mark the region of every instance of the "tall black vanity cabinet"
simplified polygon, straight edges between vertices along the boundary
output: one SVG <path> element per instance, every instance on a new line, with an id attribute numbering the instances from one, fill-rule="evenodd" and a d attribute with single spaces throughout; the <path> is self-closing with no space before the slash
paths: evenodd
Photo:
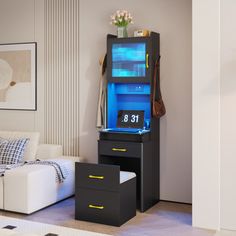
<path id="1" fill-rule="evenodd" d="M 152 117 L 152 105 L 151 98 L 153 90 L 153 81 L 155 62 L 159 59 L 160 49 L 160 38 L 158 33 L 151 32 L 149 37 L 117 38 L 108 34 L 107 41 L 107 69 L 106 128 L 99 131 L 98 150 L 98 162 L 101 164 L 108 164 L 119 165 L 121 170 L 135 172 L 137 176 L 137 206 L 142 213 L 159 201 L 159 123 L 159 119 Z M 159 77 L 159 69 L 157 74 Z"/>

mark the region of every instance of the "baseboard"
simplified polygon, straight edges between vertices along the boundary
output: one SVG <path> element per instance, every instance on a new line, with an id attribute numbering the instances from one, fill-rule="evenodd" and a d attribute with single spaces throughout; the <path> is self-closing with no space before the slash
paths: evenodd
<path id="1" fill-rule="evenodd" d="M 181 204 L 188 205 L 192 205 L 192 203 L 180 202 L 176 201 L 164 200 L 160 199 L 162 200 L 159 201 L 172 203 Z"/>

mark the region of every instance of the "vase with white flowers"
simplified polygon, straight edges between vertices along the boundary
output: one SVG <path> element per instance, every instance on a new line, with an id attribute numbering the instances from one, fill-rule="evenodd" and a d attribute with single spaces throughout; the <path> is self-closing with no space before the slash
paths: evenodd
<path id="1" fill-rule="evenodd" d="M 130 13 L 126 10 L 117 10 L 111 17 L 111 21 L 110 23 L 117 26 L 117 37 L 120 38 L 124 37 L 128 37 L 128 34 L 127 27 L 129 24 L 129 23 L 133 24 L 133 19 Z"/>

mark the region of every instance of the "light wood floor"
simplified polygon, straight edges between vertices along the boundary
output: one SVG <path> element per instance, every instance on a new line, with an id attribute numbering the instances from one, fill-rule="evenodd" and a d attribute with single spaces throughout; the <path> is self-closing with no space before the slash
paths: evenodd
<path id="1" fill-rule="evenodd" d="M 70 198 L 66 200 L 30 215 L 26 215 L 0 211 L 0 215 L 24 219 L 26 220 L 63 226 L 73 228 L 114 235 L 135 236 L 200 236 L 210 236 L 215 235 L 215 231 L 207 231 L 191 227 L 192 222 L 191 207 L 190 205 L 173 203 L 165 202 L 161 202 L 157 204 L 149 210 L 144 213 L 137 212 L 136 216 L 125 224 L 120 227 L 115 227 L 92 223 L 74 220 L 74 198 Z"/>

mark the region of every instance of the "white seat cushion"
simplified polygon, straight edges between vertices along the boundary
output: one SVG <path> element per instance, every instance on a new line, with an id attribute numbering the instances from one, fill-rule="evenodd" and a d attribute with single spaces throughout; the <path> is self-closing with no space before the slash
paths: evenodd
<path id="1" fill-rule="evenodd" d="M 24 155 L 24 160 L 35 160 L 36 158 L 36 154 L 39 142 L 39 136 L 40 136 L 39 132 L 23 132 L 5 131 L 0 131 L 0 137 L 2 138 L 9 139 L 13 140 L 12 139 L 24 138 L 28 138 L 30 139 L 28 145 L 27 143 L 26 149 Z"/>
<path id="2" fill-rule="evenodd" d="M 136 174 L 132 172 L 122 171 L 120 171 L 120 184 L 125 182 L 126 181 L 127 181 L 137 176 L 136 175 Z"/>

